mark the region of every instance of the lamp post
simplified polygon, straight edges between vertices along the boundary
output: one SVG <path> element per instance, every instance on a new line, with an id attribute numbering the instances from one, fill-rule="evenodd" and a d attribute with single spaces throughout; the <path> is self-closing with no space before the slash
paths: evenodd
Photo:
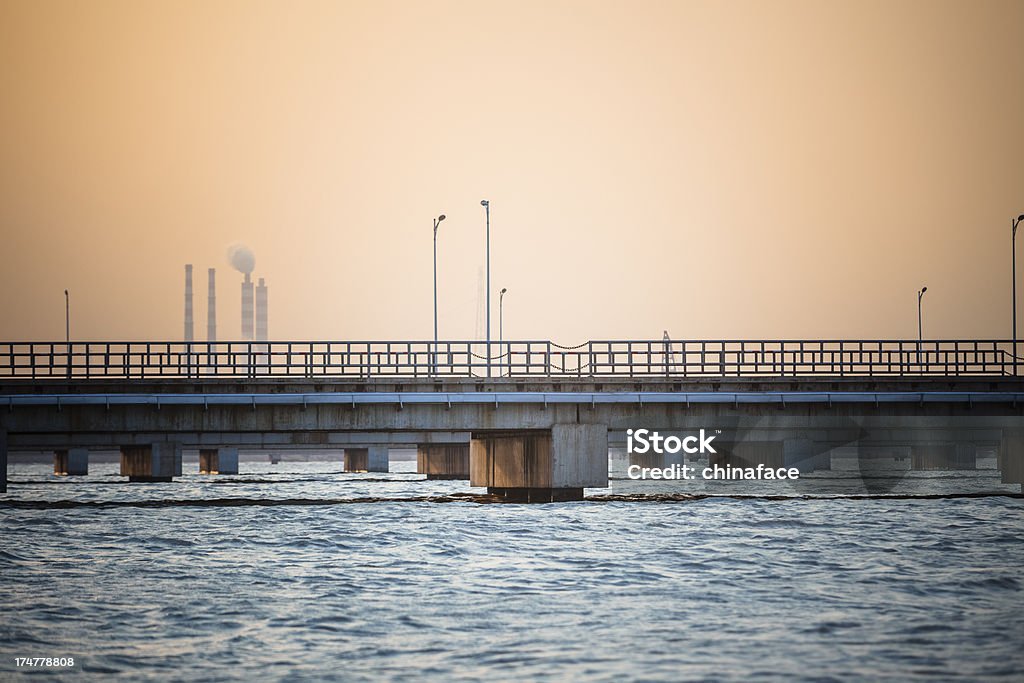
<path id="1" fill-rule="evenodd" d="M 65 297 L 65 318 L 66 338 L 67 360 L 67 366 L 66 370 L 68 379 L 71 379 L 71 358 L 70 335 L 69 297 L 69 292 L 66 288 L 64 291 Z"/>
<path id="2" fill-rule="evenodd" d="M 665 365 L 665 372 L 666 376 L 670 376 L 670 365 L 674 360 L 671 353 L 671 339 L 667 330 L 663 330 L 664 357 Z"/>
<path id="3" fill-rule="evenodd" d="M 486 294 L 487 298 L 486 303 L 486 344 L 487 366 L 487 377 L 491 377 L 491 353 L 490 302 L 490 251 L 489 228 L 489 200 L 481 200 L 481 205 L 485 208 L 486 220 Z"/>
<path id="4" fill-rule="evenodd" d="M 507 292 L 507 288 L 503 288 L 499 294 L 499 345 L 503 339 L 503 297 Z"/>
<path id="5" fill-rule="evenodd" d="M 436 357 L 438 341 L 438 317 L 437 294 L 437 238 L 438 228 L 440 224 L 447 217 L 443 214 L 433 220 L 433 290 L 434 312 L 434 346 L 432 356 L 434 373 L 436 374 Z"/>
<path id="6" fill-rule="evenodd" d="M 1024 213 L 1015 219 L 1011 219 L 1012 228 L 1011 237 L 1012 271 L 1012 330 L 1014 375 L 1017 375 L 1018 362 L 1017 345 L 1017 316 L 1016 293 L 1016 269 L 1015 246 L 1015 238 L 1018 226 L 1024 219 Z"/>
<path id="7" fill-rule="evenodd" d="M 921 362 L 921 349 L 923 337 L 922 314 L 922 299 L 927 290 L 927 285 L 917 292 L 918 306 L 918 316 L 919 330 L 917 356 L 919 366 Z"/>
<path id="8" fill-rule="evenodd" d="M 502 350 L 503 344 L 503 298 L 507 291 L 507 288 L 503 288 L 499 294 L 499 355 L 504 352 Z M 509 359 L 509 366 L 510 364 L 510 357 Z"/>

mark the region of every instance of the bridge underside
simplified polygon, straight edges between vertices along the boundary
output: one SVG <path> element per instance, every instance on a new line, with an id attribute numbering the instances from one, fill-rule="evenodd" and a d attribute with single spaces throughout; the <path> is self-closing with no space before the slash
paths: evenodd
<path id="1" fill-rule="evenodd" d="M 431 394 L 572 393 L 576 392 L 606 394 L 641 392 L 646 394 L 667 393 L 714 394 L 773 392 L 803 393 L 972 392 L 1024 393 L 1024 377 L 996 376 L 806 376 L 708 377 L 688 378 L 651 375 L 632 377 L 562 376 L 553 377 L 477 378 L 448 378 L 381 376 L 369 378 L 235 377 L 228 378 L 198 377 L 189 379 L 150 377 L 126 380 L 122 378 L 64 379 L 59 377 L 30 380 L 0 377 L 0 398 L 14 395 L 157 394 L 202 395 L 239 394 L 359 394 L 376 393 Z"/>
<path id="2" fill-rule="evenodd" d="M 261 379 L 248 381 L 6 382 L 0 401 L 0 459 L 10 450 L 129 449 L 171 443 L 179 461 L 149 466 L 155 478 L 180 470 L 180 449 L 351 449 L 399 447 L 416 447 L 421 455 L 420 472 L 438 478 L 466 478 L 510 499 L 549 500 L 573 498 L 585 488 L 607 486 L 608 445 L 622 446 L 628 429 L 686 433 L 701 429 L 714 430 L 731 457 L 768 462 L 812 462 L 809 450 L 831 450 L 855 443 L 861 448 L 902 449 L 918 468 L 957 466 L 972 461 L 979 446 L 995 450 L 1005 479 L 1022 483 L 1024 439 L 1024 382 L 1006 378 L 817 379 L 804 381 L 780 378 L 690 383 L 647 379 L 643 381 L 550 380 L 523 382 L 367 382 L 352 384 Z"/>

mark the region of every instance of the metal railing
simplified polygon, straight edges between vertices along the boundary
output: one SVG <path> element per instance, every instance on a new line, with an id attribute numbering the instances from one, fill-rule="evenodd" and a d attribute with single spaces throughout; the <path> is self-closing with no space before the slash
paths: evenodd
<path id="1" fill-rule="evenodd" d="M 283 378 L 288 377 L 348 379 L 395 378 L 673 378 L 840 377 L 963 376 L 1016 376 L 1020 358 L 1014 355 L 1013 342 L 1002 340 L 931 340 L 922 342 L 901 340 L 626 340 L 622 341 L 592 341 L 568 348 L 549 341 L 507 341 L 490 343 L 474 341 L 338 341 L 213 342 L 37 342 L 0 343 L 0 378 L 31 379 Z"/>

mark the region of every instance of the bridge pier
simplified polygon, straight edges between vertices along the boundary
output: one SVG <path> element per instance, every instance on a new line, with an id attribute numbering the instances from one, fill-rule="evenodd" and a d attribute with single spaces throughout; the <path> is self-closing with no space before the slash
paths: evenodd
<path id="1" fill-rule="evenodd" d="M 424 474 L 428 480 L 470 480 L 470 444 L 466 443 L 447 444 L 441 443 L 417 444 L 417 473 Z"/>
<path id="2" fill-rule="evenodd" d="M 637 466 L 643 468 L 655 468 L 662 469 L 676 465 L 685 465 L 688 457 L 683 453 L 629 453 L 626 447 L 618 446 L 610 447 L 608 454 L 609 468 L 613 478 L 627 478 L 630 466 Z M 692 463 L 697 456 L 692 454 L 688 459 Z"/>
<path id="3" fill-rule="evenodd" d="M 816 471 L 831 469 L 831 445 L 805 438 L 790 438 L 783 441 L 783 451 L 784 467 L 798 469 L 801 474 L 807 474 Z"/>
<path id="4" fill-rule="evenodd" d="M 389 451 L 387 446 L 369 446 L 360 448 L 344 448 L 344 472 L 389 472 Z"/>
<path id="5" fill-rule="evenodd" d="M 972 470 L 976 468 L 975 449 L 974 444 L 962 443 L 928 443 L 928 444 L 911 444 L 911 469 L 916 470 L 959 470 L 968 469 Z"/>
<path id="6" fill-rule="evenodd" d="M 818 452 L 814 457 L 814 465 L 813 469 L 819 471 L 830 471 L 832 468 L 832 448 L 830 444 L 815 442 L 815 448 Z"/>
<path id="7" fill-rule="evenodd" d="M 772 468 L 783 468 L 785 462 L 784 441 L 742 441 L 722 444 L 717 453 L 709 455 L 709 465 L 713 467 L 717 465 L 747 468 L 762 464 Z"/>
<path id="8" fill-rule="evenodd" d="M 54 451 L 54 474 L 60 476 L 80 476 L 88 474 L 88 465 L 89 451 L 85 448 L 72 448 L 68 449 L 58 449 Z"/>
<path id="9" fill-rule="evenodd" d="M 606 425 L 565 424 L 553 426 L 550 431 L 530 431 L 474 434 L 470 447 L 470 485 L 476 487 L 487 487 L 488 492 L 514 502 L 554 502 L 583 499 L 584 488 L 604 488 L 608 486 L 608 434 Z"/>
<path id="10" fill-rule="evenodd" d="M 200 474 L 238 474 L 238 449 L 234 447 L 223 447 L 219 448 L 204 448 L 199 450 L 199 468 Z"/>
<path id="11" fill-rule="evenodd" d="M 1020 483 L 1024 493 L 1024 430 L 1003 430 L 997 454 L 997 464 L 1000 470 L 1002 483 Z"/>
<path id="12" fill-rule="evenodd" d="M 814 450 L 814 445 L 811 440 L 802 438 L 792 438 L 783 440 L 783 453 L 784 467 L 789 468 L 796 468 L 802 474 L 810 473 L 814 471 L 816 462 Z"/>
<path id="13" fill-rule="evenodd" d="M 977 469 L 977 459 L 978 447 L 976 443 L 958 443 L 956 446 L 956 468 L 962 470 L 973 470 Z"/>
<path id="14" fill-rule="evenodd" d="M 636 453 L 627 453 L 628 461 L 627 468 L 634 465 L 644 468 L 656 468 L 663 469 L 676 464 L 681 465 L 685 464 L 685 457 L 684 453 L 659 453 L 649 452 L 644 454 Z"/>
<path id="15" fill-rule="evenodd" d="M 156 442 L 147 446 L 121 446 L 121 455 L 120 472 L 121 476 L 128 476 L 130 482 L 170 482 L 174 476 L 182 476 L 182 448 L 180 443 L 170 442 Z"/>
<path id="16" fill-rule="evenodd" d="M 609 469 L 613 478 L 624 478 L 628 476 L 628 468 L 631 463 L 628 452 L 626 447 L 620 446 L 609 446 L 608 458 L 609 460 Z"/>

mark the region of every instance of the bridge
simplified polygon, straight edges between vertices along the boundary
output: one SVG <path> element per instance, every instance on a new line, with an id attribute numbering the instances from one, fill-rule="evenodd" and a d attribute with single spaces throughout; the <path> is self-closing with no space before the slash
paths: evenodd
<path id="1" fill-rule="evenodd" d="M 0 343 L 0 443 L 6 489 L 6 451 L 53 450 L 56 472 L 86 473 L 89 449 L 120 448 L 123 475 L 142 481 L 168 480 L 181 474 L 181 450 L 199 450 L 202 471 L 237 473 L 237 449 L 344 449 L 346 471 L 386 471 L 388 446 L 417 447 L 419 471 L 431 478 L 462 478 L 508 498 L 532 500 L 579 498 L 584 488 L 607 486 L 609 449 L 621 448 L 626 429 L 645 428 L 682 434 L 710 426 L 723 431 L 724 462 L 795 465 L 803 471 L 827 466 L 829 452 L 845 444 L 904 450 L 925 467 L 971 465 L 979 448 L 995 448 L 1004 481 L 1024 484 L 1024 389 L 1014 342 L 1006 340 L 606 340 L 565 347 L 549 341 L 464 341 L 44 342 Z"/>

